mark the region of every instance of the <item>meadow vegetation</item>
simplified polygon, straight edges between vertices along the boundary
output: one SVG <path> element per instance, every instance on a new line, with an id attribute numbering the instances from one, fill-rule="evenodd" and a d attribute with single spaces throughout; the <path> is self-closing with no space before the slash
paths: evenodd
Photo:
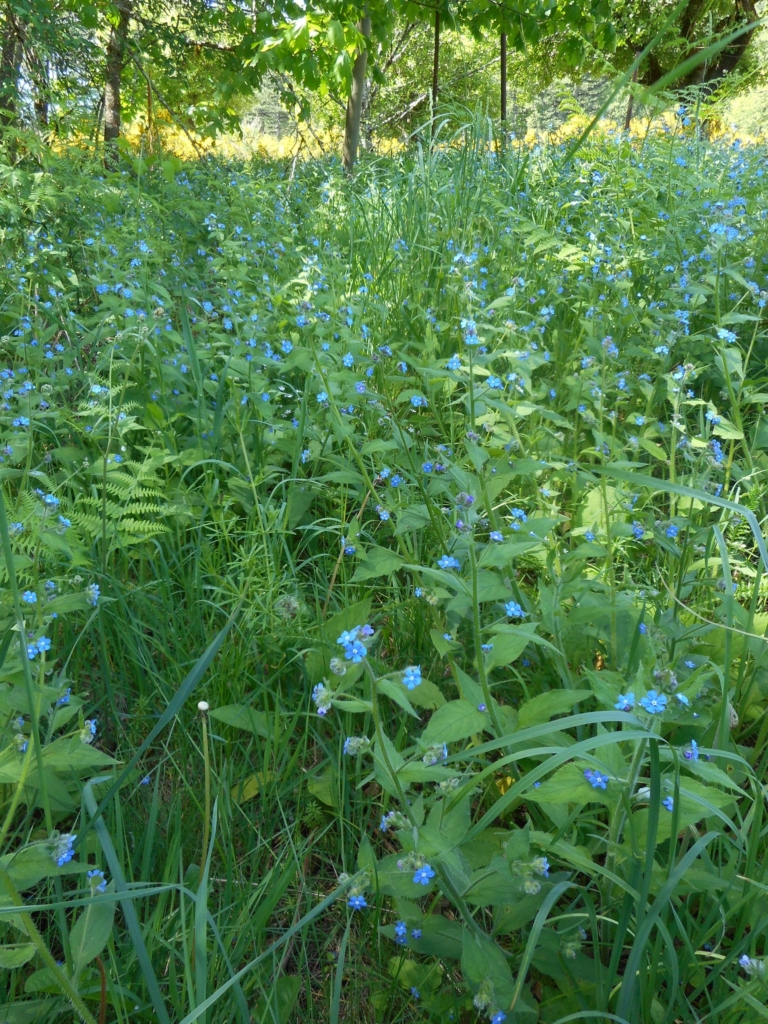
<path id="1" fill-rule="evenodd" d="M 285 163 L 124 155 L 110 171 L 78 151 L 17 154 L 0 165 L 0 464 L 0 1022 L 134 1022 L 443 1021 L 751 1024 L 768 1016 L 768 830 L 765 783 L 768 760 L 768 552 L 764 538 L 768 460 L 768 154 L 763 147 L 705 140 L 685 109 L 641 134 L 595 133 L 582 145 L 513 146 L 484 121 L 392 157 L 365 157 L 352 177 L 333 159 Z"/>

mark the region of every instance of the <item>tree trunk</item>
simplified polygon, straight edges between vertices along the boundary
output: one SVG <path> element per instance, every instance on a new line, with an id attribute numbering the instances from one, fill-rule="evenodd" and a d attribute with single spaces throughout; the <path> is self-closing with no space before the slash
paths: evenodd
<path id="1" fill-rule="evenodd" d="M 506 33 L 501 33 L 500 57 L 501 65 L 500 88 L 500 116 L 502 121 L 506 121 L 507 117 L 507 38 Z"/>
<path id="2" fill-rule="evenodd" d="M 440 39 L 441 17 L 439 7 L 435 12 L 434 33 L 434 47 L 433 66 L 432 89 L 432 113 L 434 118 L 436 109 L 438 96 L 439 76 Z"/>
<path id="3" fill-rule="evenodd" d="M 628 103 L 625 120 L 624 129 L 625 132 L 629 132 L 631 126 L 631 122 L 633 114 L 634 92 L 630 86 L 630 89 Z M 633 73 L 631 81 L 634 86 L 638 83 L 639 67 L 636 67 Z M 635 54 L 635 60 L 639 55 L 640 54 Z"/>
<path id="4" fill-rule="evenodd" d="M 121 81 L 124 64 L 129 25 L 132 13 L 133 0 L 118 0 L 117 5 L 119 13 L 118 25 L 112 27 L 106 52 L 104 103 L 104 128 L 105 160 L 109 165 L 115 162 L 115 142 L 119 138 L 121 129 Z"/>
<path id="5" fill-rule="evenodd" d="M 3 41 L 0 50 L 0 127 L 8 127 L 15 121 L 17 112 L 18 84 L 22 55 L 22 43 L 17 22 L 12 11 L 8 5 L 5 12 L 5 21 L 3 27 Z"/>
<path id="6" fill-rule="evenodd" d="M 367 48 L 363 48 L 356 56 L 353 68 L 351 92 L 347 104 L 345 124 L 345 132 L 343 144 L 343 166 L 346 171 L 351 171 L 357 159 L 360 133 L 360 127 L 365 88 L 365 79 L 367 63 Z M 357 26 L 361 34 L 367 38 L 371 35 L 371 17 L 366 13 Z"/>

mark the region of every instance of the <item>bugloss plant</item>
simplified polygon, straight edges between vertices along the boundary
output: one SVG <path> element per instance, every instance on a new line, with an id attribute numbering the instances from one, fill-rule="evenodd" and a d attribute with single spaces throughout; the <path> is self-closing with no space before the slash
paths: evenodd
<path id="1" fill-rule="evenodd" d="M 764 151 L 706 143 L 678 122 L 636 143 L 619 134 L 591 140 L 573 159 L 557 147 L 497 152 L 477 126 L 451 145 L 370 164 L 351 182 L 331 162 L 300 165 L 289 179 L 276 167 L 215 162 L 151 168 L 137 159 L 113 175 L 51 162 L 60 190 L 36 189 L 33 168 L 13 171 L 4 239 L 0 467 L 5 505 L 2 643 L 2 868 L 15 890 L 0 907 L 2 1001 L 20 1015 L 113 1012 L 117 1020 L 288 1019 L 293 1010 L 322 1021 L 367 1016 L 553 1022 L 592 1016 L 629 1022 L 752 1021 L 765 999 L 766 546 L 763 538 L 766 456 Z"/>

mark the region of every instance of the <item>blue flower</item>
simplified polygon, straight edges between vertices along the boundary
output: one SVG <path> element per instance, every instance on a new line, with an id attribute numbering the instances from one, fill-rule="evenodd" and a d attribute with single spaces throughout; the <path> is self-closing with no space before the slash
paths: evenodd
<path id="1" fill-rule="evenodd" d="M 614 706 L 617 710 L 624 711 L 631 711 L 635 705 L 635 696 L 633 692 L 628 693 L 619 696 L 618 700 Z"/>
<path id="2" fill-rule="evenodd" d="M 319 683 L 313 688 L 312 695 L 312 699 L 317 708 L 317 712 L 319 716 L 325 716 L 332 706 L 332 694 L 323 683 Z"/>
<path id="3" fill-rule="evenodd" d="M 429 864 L 425 864 L 416 870 L 413 877 L 413 883 L 428 886 L 432 878 L 435 877 L 435 872 Z"/>
<path id="4" fill-rule="evenodd" d="M 505 604 L 505 614 L 510 618 L 522 618 L 526 617 L 527 613 L 525 613 L 519 603 L 514 601 L 510 601 Z"/>
<path id="5" fill-rule="evenodd" d="M 342 359 L 343 366 L 347 368 L 351 368 L 354 364 L 354 356 L 350 353 L 346 353 Z"/>
<path id="6" fill-rule="evenodd" d="M 419 928 L 413 928 L 411 934 L 412 939 L 416 940 L 421 939 L 422 935 L 422 930 Z"/>
<path id="7" fill-rule="evenodd" d="M 446 365 L 449 370 L 453 370 L 455 371 L 460 369 L 461 365 L 460 357 L 455 353 L 452 358 L 448 361 Z"/>
<path id="8" fill-rule="evenodd" d="M 609 777 L 595 770 L 587 769 L 583 772 L 585 777 L 592 787 L 596 789 L 599 788 L 606 791 Z"/>
<path id="9" fill-rule="evenodd" d="M 420 666 L 409 666 L 404 670 L 403 679 L 403 683 L 408 690 L 411 691 L 421 684 L 422 680 L 421 675 L 421 670 Z"/>
<path id="10" fill-rule="evenodd" d="M 322 391 L 318 393 L 317 398 L 318 403 L 323 403 L 328 401 L 328 395 L 326 391 Z"/>
<path id="11" fill-rule="evenodd" d="M 51 649 L 51 641 L 47 636 L 42 636 L 36 641 L 38 652 L 41 653 L 46 652 Z"/>
<path id="12" fill-rule="evenodd" d="M 688 698 L 685 694 L 676 694 L 675 697 L 680 704 L 684 706 L 690 706 L 690 702 Z"/>
<path id="13" fill-rule="evenodd" d="M 489 535 L 490 540 L 498 543 L 503 541 L 503 534 L 499 531 L 491 531 Z"/>
<path id="14" fill-rule="evenodd" d="M 400 920 L 396 922 L 394 929 L 395 933 L 396 941 L 401 944 L 406 943 L 407 931 L 407 926 L 405 921 Z"/>
<path id="15" fill-rule="evenodd" d="M 679 527 L 674 524 L 670 524 L 667 528 L 665 532 L 667 537 L 674 538 L 678 535 L 679 531 Z"/>
<path id="16" fill-rule="evenodd" d="M 349 897 L 348 906 L 353 910 L 360 910 L 367 907 L 367 903 L 364 896 L 360 895 L 353 895 Z"/>
<path id="17" fill-rule="evenodd" d="M 460 562 L 454 556 L 444 555 L 438 560 L 438 566 L 443 569 L 460 569 Z"/>
<path id="18" fill-rule="evenodd" d="M 634 538 L 640 540 L 643 536 L 645 531 L 643 526 L 637 521 L 633 521 L 632 526 L 632 531 Z"/>
<path id="19" fill-rule="evenodd" d="M 36 593 L 28 590 L 24 592 L 22 596 L 22 600 L 26 603 L 31 604 L 35 604 L 37 601 L 37 597 Z"/>
<path id="20" fill-rule="evenodd" d="M 506 1013 L 500 1010 L 491 1017 L 490 1024 L 502 1024 L 506 1019 Z"/>
<path id="21" fill-rule="evenodd" d="M 418 395 L 413 395 L 410 400 L 411 406 L 415 408 L 420 408 L 427 407 L 428 403 L 426 398 L 422 396 Z"/>
<path id="22" fill-rule="evenodd" d="M 433 471 L 434 466 L 432 462 L 427 461 L 423 463 L 421 468 L 423 473 L 428 474 Z"/>
<path id="23" fill-rule="evenodd" d="M 640 623 L 638 627 L 639 632 L 643 635 L 646 635 L 648 632 L 648 628 L 646 624 L 644 623 Z"/>
<path id="24" fill-rule="evenodd" d="M 89 604 L 94 607 L 97 605 L 100 595 L 100 589 L 98 584 L 92 582 L 85 590 L 86 597 Z"/>
<path id="25" fill-rule="evenodd" d="M 87 876 L 91 889 L 92 893 L 106 891 L 107 883 L 106 877 L 103 872 L 97 869 L 92 869 L 87 872 Z"/>
<path id="26" fill-rule="evenodd" d="M 699 760 L 699 751 L 698 746 L 695 740 L 691 740 L 690 744 L 690 748 L 684 751 L 684 758 L 687 760 Z"/>
<path id="27" fill-rule="evenodd" d="M 657 693 L 655 690 L 650 690 L 640 701 L 640 705 L 650 714 L 658 714 L 663 713 L 666 708 L 668 701 L 666 695 Z"/>
<path id="28" fill-rule="evenodd" d="M 355 640 L 344 648 L 345 658 L 356 664 L 361 662 L 366 655 L 366 648 L 359 640 Z"/>
<path id="29" fill-rule="evenodd" d="M 53 833 L 51 838 L 52 846 L 51 856 L 57 866 L 61 867 L 73 859 L 74 855 L 74 843 L 77 837 L 76 834 L 63 834 Z"/>
<path id="30" fill-rule="evenodd" d="M 664 808 L 670 812 L 674 809 L 673 808 L 674 804 L 673 797 L 669 796 L 662 801 Z"/>

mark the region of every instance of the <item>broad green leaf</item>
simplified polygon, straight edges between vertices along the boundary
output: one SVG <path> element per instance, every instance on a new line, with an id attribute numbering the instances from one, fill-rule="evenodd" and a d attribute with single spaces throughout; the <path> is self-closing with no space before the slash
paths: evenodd
<path id="1" fill-rule="evenodd" d="M 31 943 L 23 943 L 25 944 L 4 945 L 0 945 L 0 969 L 5 969 L 9 970 L 21 967 L 29 961 L 35 955 L 35 946 Z M 2 1011 L 0 1011 L 0 1019 L 2 1019 Z"/>
<path id="2" fill-rule="evenodd" d="M 541 694 L 524 703 L 519 709 L 518 727 L 520 730 L 549 721 L 556 716 L 571 711 L 575 704 L 592 696 L 591 690 L 552 690 Z"/>
<path id="3" fill-rule="evenodd" d="M 605 790 L 599 787 L 594 788 L 583 774 L 587 766 L 570 763 L 562 766 L 548 779 L 543 782 L 540 787 L 531 789 L 526 795 L 526 799 L 539 803 L 556 805 L 573 803 L 582 804 L 597 802 L 611 805 L 616 803 L 620 797 L 618 786 L 622 784 L 614 779 L 610 779 Z"/>
<path id="4" fill-rule="evenodd" d="M 474 993 L 486 979 L 490 979 L 493 987 L 494 1005 L 499 1006 L 510 1006 L 514 993 L 514 984 L 509 964 L 504 954 L 495 942 L 487 935 L 469 931 L 464 928 L 461 963 L 463 976 Z"/>
<path id="5" fill-rule="evenodd" d="M 303 985 L 301 978 L 294 976 L 283 975 L 271 984 L 267 998 L 261 997 L 255 1006 L 253 1020 L 267 1024 L 288 1024 L 295 1005 Z"/>
<path id="6" fill-rule="evenodd" d="M 311 794 L 322 803 L 333 808 L 338 807 L 338 779 L 333 768 L 328 767 L 325 771 L 318 775 L 309 778 L 307 782 L 308 789 Z"/>
<path id="7" fill-rule="evenodd" d="M 369 549 L 363 554 L 352 578 L 352 582 L 360 582 L 390 574 L 397 571 L 404 563 L 404 559 L 396 552 L 382 547 L 374 547 Z"/>
<path id="8" fill-rule="evenodd" d="M 422 736 L 423 743 L 427 745 L 437 745 L 462 740 L 491 727 L 488 713 L 479 711 L 477 707 L 464 700 L 455 700 L 447 703 L 433 714 Z"/>
<path id="9" fill-rule="evenodd" d="M 106 945 L 112 931 L 116 905 L 115 901 L 99 899 L 97 895 L 92 902 L 82 910 L 72 929 L 70 938 L 74 965 L 74 977 L 76 978 L 85 966 L 98 956 Z"/>
<path id="10" fill-rule="evenodd" d="M 210 717 L 227 725 L 246 731 L 264 738 L 269 738 L 273 730 L 269 728 L 272 724 L 265 714 L 247 706 L 235 705 L 228 705 L 211 709 L 208 713 Z"/>
<path id="11" fill-rule="evenodd" d="M 419 716 L 415 711 L 412 706 L 409 699 L 409 692 L 405 687 L 402 682 L 384 678 L 377 681 L 376 688 L 378 692 L 388 697 L 401 707 L 408 714 L 418 720 Z"/>

